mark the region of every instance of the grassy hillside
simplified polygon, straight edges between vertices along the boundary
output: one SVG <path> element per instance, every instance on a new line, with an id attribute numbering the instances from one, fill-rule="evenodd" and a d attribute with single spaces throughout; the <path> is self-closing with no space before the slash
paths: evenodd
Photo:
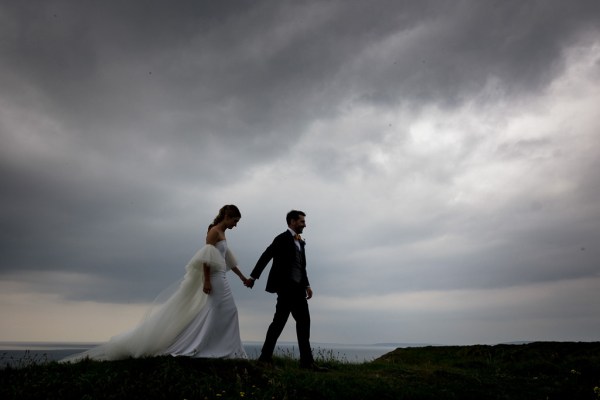
<path id="1" fill-rule="evenodd" d="M 329 367 L 329 372 L 315 372 L 298 369 L 297 361 L 288 357 L 276 359 L 275 368 L 263 368 L 253 361 L 200 359 L 162 357 L 106 362 L 87 361 L 71 365 L 52 363 L 28 365 L 0 370 L 0 399 L 76 398 L 81 399 L 309 399 L 574 399 L 600 399 L 600 342 L 588 343 L 541 342 L 522 345 L 428 347 L 398 349 L 372 362 L 360 364 L 345 363 L 321 356 L 320 364 Z"/>

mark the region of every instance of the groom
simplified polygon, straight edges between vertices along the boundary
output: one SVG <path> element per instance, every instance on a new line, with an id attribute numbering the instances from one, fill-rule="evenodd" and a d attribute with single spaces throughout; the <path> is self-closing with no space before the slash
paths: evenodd
<path id="1" fill-rule="evenodd" d="M 300 354 L 300 367 L 319 371 L 325 370 L 314 363 L 310 342 L 310 316 L 307 300 L 311 298 L 313 294 L 306 272 L 305 243 L 300 236 L 306 226 L 305 213 L 297 210 L 292 210 L 287 214 L 286 219 L 288 229 L 276 237 L 263 253 L 257 262 L 245 286 L 252 288 L 255 280 L 259 278 L 262 272 L 270 261 L 273 260 L 266 286 L 266 292 L 277 293 L 276 311 L 272 322 L 269 326 L 259 360 L 268 364 L 272 364 L 272 356 L 278 339 L 284 328 L 290 313 L 296 321 L 296 329 Z"/>

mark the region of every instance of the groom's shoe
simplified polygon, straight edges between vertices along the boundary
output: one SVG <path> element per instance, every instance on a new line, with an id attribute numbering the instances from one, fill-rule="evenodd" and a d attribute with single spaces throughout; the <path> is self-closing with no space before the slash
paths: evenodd
<path id="1" fill-rule="evenodd" d="M 260 357 L 257 360 L 257 365 L 263 368 L 268 368 L 270 369 L 274 367 L 274 364 L 272 359 L 268 359 Z"/>
<path id="2" fill-rule="evenodd" d="M 328 368 L 322 367 L 313 362 L 314 363 L 305 364 L 301 364 L 300 367 L 302 369 L 310 370 L 316 372 L 328 372 L 329 370 Z"/>

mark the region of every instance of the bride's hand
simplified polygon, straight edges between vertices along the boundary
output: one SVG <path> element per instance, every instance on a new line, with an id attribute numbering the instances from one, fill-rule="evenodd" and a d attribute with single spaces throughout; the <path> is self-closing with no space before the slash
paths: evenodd
<path id="1" fill-rule="evenodd" d="M 203 292 L 207 294 L 210 294 L 212 290 L 212 286 L 210 282 L 209 281 L 205 281 L 203 288 Z"/>

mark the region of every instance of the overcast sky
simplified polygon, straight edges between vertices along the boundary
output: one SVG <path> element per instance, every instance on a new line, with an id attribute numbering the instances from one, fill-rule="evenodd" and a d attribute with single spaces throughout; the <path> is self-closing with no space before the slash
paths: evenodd
<path id="1" fill-rule="evenodd" d="M 360 344 L 385 342 L 457 344 L 494 343 L 525 340 L 600 341 L 600 149 L 600 1 L 510 1 L 53 1 L 0 1 L 0 340 L 104 341 L 136 324 L 156 295 L 183 276 L 185 264 L 204 242 L 206 228 L 223 204 L 236 203 L 243 215 L 238 227 L 226 235 L 246 275 L 274 236 L 286 229 L 285 215 L 292 207 L 305 211 L 308 270 L 315 296 L 310 300 L 313 341 Z M 264 292 L 265 278 L 249 291 L 233 273 L 229 277 L 240 314 L 241 339 L 261 342 L 273 315 L 276 296 Z M 289 323 L 281 339 L 295 340 L 294 323 Z"/>

